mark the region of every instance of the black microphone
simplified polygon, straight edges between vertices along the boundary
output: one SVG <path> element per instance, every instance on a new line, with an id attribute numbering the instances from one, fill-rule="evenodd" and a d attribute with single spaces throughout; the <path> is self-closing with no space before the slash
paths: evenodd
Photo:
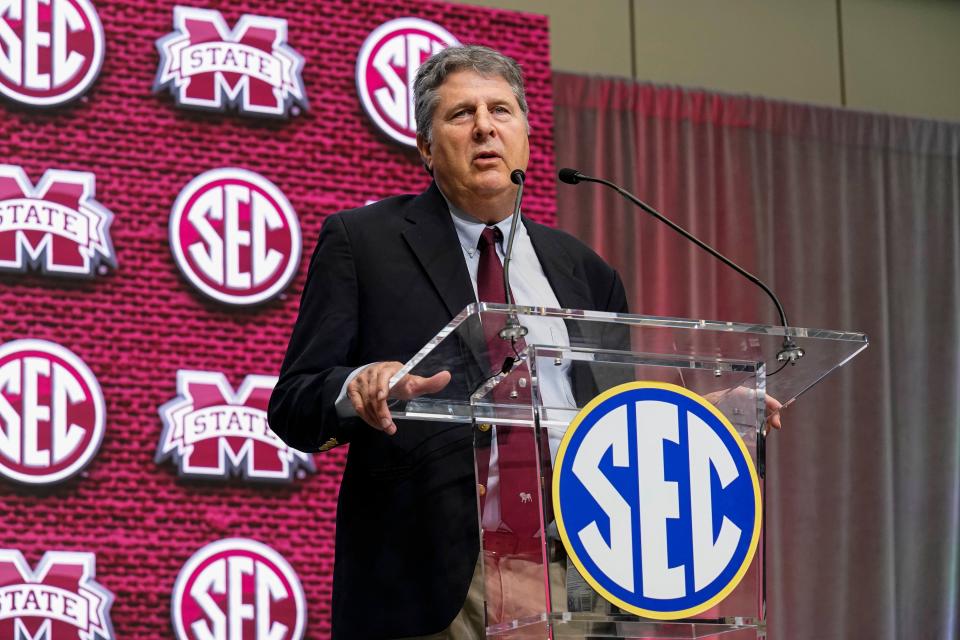
<path id="1" fill-rule="evenodd" d="M 579 171 L 571 168 L 563 168 L 558 172 L 558 176 L 561 181 L 568 184 L 578 184 L 582 175 Z"/>
<path id="2" fill-rule="evenodd" d="M 513 245 L 520 216 L 520 209 L 525 181 L 525 171 L 518 169 L 511 171 L 511 179 L 518 187 L 508 239 L 504 254 L 503 269 L 503 278 L 506 304 L 510 305 L 514 304 L 509 282 L 509 269 L 512 253 Z M 500 330 L 499 335 L 502 339 L 513 341 L 526 335 L 528 331 L 526 327 L 520 325 L 516 314 L 511 312 L 503 329 Z"/>
<path id="3" fill-rule="evenodd" d="M 789 329 L 787 318 L 780 301 L 770 288 L 759 279 L 711 247 L 665 217 L 631 193 L 614 183 L 604 179 L 585 175 L 576 169 L 564 168 L 558 172 L 559 179 L 565 183 L 575 185 L 581 182 L 594 182 L 608 187 L 616 191 L 625 198 L 681 235 L 712 255 L 759 287 L 771 298 L 777 309 L 783 328 Z M 788 363 L 795 364 L 804 354 L 804 350 L 796 345 L 790 335 L 785 335 L 782 349 L 777 355 L 777 361 L 783 363 L 780 369 Z M 781 369 L 767 375 L 771 376 Z"/>

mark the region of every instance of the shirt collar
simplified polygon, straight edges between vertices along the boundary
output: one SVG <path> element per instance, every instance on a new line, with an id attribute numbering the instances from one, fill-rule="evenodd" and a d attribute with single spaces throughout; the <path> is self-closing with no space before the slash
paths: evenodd
<path id="1" fill-rule="evenodd" d="M 475 253 L 482 232 L 488 225 L 453 205 L 444 194 L 444 199 L 447 203 L 458 238 L 462 247 L 471 257 Z M 509 237 L 510 228 L 513 218 L 512 214 L 494 225 L 499 228 L 505 239 Z M 518 224 L 516 239 L 522 238 L 526 231 L 523 224 Z"/>

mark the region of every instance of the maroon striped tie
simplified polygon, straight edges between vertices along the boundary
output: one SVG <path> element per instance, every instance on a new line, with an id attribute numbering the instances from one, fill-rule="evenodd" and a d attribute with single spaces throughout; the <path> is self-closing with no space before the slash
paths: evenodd
<path id="1" fill-rule="evenodd" d="M 497 433 L 501 520 L 519 539 L 518 551 L 529 550 L 540 527 L 540 519 L 538 493 L 539 481 L 535 463 L 536 455 L 535 440 L 532 428 L 500 428 Z M 503 268 L 495 247 L 504 239 L 498 227 L 486 227 L 478 241 L 479 259 L 477 282 L 478 300 L 485 302 L 506 303 L 503 283 Z M 499 330 L 503 328 L 507 317 L 501 315 L 498 322 L 485 321 L 484 330 L 492 367 L 498 371 L 506 357 L 514 355 L 514 344 L 499 337 Z M 493 389 L 494 400 L 506 401 L 513 389 L 512 385 L 505 384 Z M 516 387 L 517 395 L 511 401 L 530 400 L 530 386 Z M 516 348 L 520 352 L 524 347 L 522 339 L 517 341 Z"/>

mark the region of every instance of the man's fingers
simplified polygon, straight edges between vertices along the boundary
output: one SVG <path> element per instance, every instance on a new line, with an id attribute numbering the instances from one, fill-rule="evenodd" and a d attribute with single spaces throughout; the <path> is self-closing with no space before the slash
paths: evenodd
<path id="1" fill-rule="evenodd" d="M 772 415 L 768 415 L 765 421 L 767 425 L 775 429 L 780 429 L 782 425 L 780 413 L 777 413 Z"/>
<path id="2" fill-rule="evenodd" d="M 421 378 L 420 394 L 425 395 L 439 392 L 447 386 L 451 379 L 451 375 L 449 371 L 442 371 L 428 378 Z"/>
<path id="3" fill-rule="evenodd" d="M 386 400 L 389 383 L 394 368 L 388 365 L 379 367 L 375 374 L 373 402 L 374 419 L 377 421 L 379 428 L 389 435 L 393 435 L 396 431 L 396 426 L 393 422 Z"/>
<path id="4" fill-rule="evenodd" d="M 389 389 L 389 382 L 395 372 L 403 366 L 399 363 L 389 362 L 378 368 L 376 384 L 376 418 L 379 422 L 380 426 L 388 435 L 396 434 L 397 428 L 393 420 L 386 400 L 387 400 Z"/>
<path id="5" fill-rule="evenodd" d="M 381 362 L 366 366 L 347 386 L 347 395 L 358 416 L 371 426 L 392 436 L 398 429 L 392 418 L 387 402 L 389 390 L 389 382 L 394 373 L 404 366 L 399 362 Z"/>
<path id="6" fill-rule="evenodd" d="M 355 386 L 355 394 L 356 400 L 353 400 L 354 396 L 351 396 L 356 410 L 358 414 L 365 422 L 374 427 L 379 428 L 375 417 L 371 414 L 369 400 L 370 388 L 369 371 L 365 370 L 351 382 L 351 386 Z M 348 396 L 350 393 L 348 386 Z"/>
<path id="7" fill-rule="evenodd" d="M 390 415 L 389 409 L 386 402 L 387 390 L 391 376 L 402 364 L 393 362 L 386 362 L 369 366 L 360 373 L 350 385 L 356 384 L 357 398 L 350 396 L 358 415 L 371 426 L 390 435 L 396 434 L 397 428 Z"/>
<path id="8" fill-rule="evenodd" d="M 355 411 L 362 419 L 366 420 L 365 413 L 365 409 L 362 397 L 359 391 L 357 382 L 354 379 L 348 386 L 347 391 L 347 395 Z"/>
<path id="9" fill-rule="evenodd" d="M 780 429 L 782 425 L 779 411 L 782 407 L 782 404 L 775 398 L 769 395 L 765 395 L 765 406 L 769 417 L 766 420 L 767 424 L 774 429 Z"/>
<path id="10" fill-rule="evenodd" d="M 408 400 L 420 396 L 439 392 L 448 385 L 451 379 L 451 374 L 447 371 L 443 371 L 426 378 L 409 374 L 401 379 L 392 391 L 391 396 L 399 399 Z"/>
<path id="11" fill-rule="evenodd" d="M 388 406 L 385 400 L 379 400 L 378 403 L 376 419 L 378 420 L 381 429 L 389 435 L 393 435 L 397 429 L 395 423 L 394 423 Z"/>
<path id="12" fill-rule="evenodd" d="M 378 401 L 385 401 L 388 393 L 389 381 L 393 375 L 393 371 L 391 367 L 383 366 L 385 367 L 379 367 L 376 376 L 376 397 Z"/>
<path id="13" fill-rule="evenodd" d="M 358 377 L 358 393 L 360 406 L 357 411 L 361 418 L 367 423 L 376 428 L 380 428 L 375 416 L 371 409 L 369 398 L 369 379 Z"/>
<path id="14" fill-rule="evenodd" d="M 378 416 L 379 403 L 377 399 L 378 388 L 377 383 L 377 367 L 371 367 L 372 370 L 366 371 L 360 376 L 364 378 L 363 385 L 363 390 L 364 404 L 367 422 L 376 428 L 381 430 L 385 430 L 385 426 L 380 420 Z"/>

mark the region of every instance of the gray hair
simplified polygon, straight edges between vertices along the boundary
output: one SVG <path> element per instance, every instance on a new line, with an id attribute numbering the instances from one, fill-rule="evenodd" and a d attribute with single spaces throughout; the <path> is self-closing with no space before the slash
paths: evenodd
<path id="1" fill-rule="evenodd" d="M 525 96 L 522 71 L 518 63 L 513 59 L 485 46 L 469 45 L 445 48 L 425 61 L 418 71 L 413 86 L 415 106 L 415 117 L 418 134 L 423 135 L 428 142 L 432 141 L 432 119 L 439 100 L 438 90 L 450 74 L 469 69 L 483 76 L 498 76 L 504 79 L 511 87 L 526 121 L 528 114 L 528 107 Z"/>

